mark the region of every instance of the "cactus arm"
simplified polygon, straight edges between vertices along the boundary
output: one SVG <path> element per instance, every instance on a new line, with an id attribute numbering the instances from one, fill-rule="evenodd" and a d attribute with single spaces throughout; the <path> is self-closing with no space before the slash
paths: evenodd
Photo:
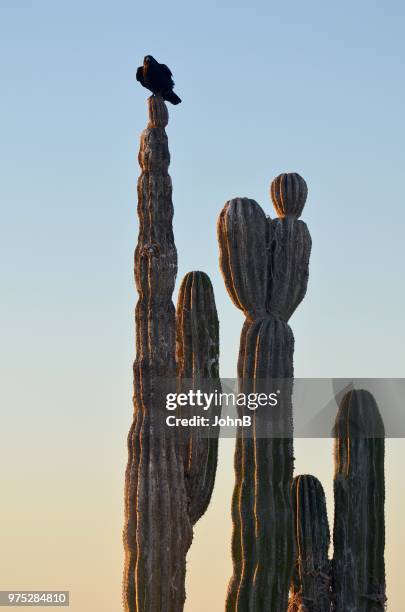
<path id="1" fill-rule="evenodd" d="M 213 289 L 209 278 L 204 272 L 189 272 L 183 279 L 179 292 L 177 308 L 176 343 L 177 372 L 183 391 L 193 388 L 209 393 L 220 389 L 219 374 L 219 325 Z M 190 433 L 184 448 L 184 462 L 185 480 L 189 503 L 189 515 L 193 525 L 206 511 L 212 494 L 217 466 L 219 428 L 210 429 L 210 435 L 205 434 L 200 428 L 190 428 Z M 204 412 L 204 416 L 212 420 L 221 413 L 218 407 L 214 405 Z"/>
<path id="2" fill-rule="evenodd" d="M 259 205 L 253 200 L 246 198 L 237 198 L 226 203 L 219 217 L 217 227 L 220 256 L 220 265 L 226 288 L 236 307 L 246 314 L 251 313 L 264 314 L 265 308 L 267 278 L 266 259 L 268 227 L 265 214 Z"/>
<path id="3" fill-rule="evenodd" d="M 283 173 L 276 177 L 271 184 L 270 195 L 279 218 L 291 217 L 297 219 L 301 216 L 308 194 L 308 189 L 305 181 L 298 173 Z"/>
<path id="4" fill-rule="evenodd" d="M 267 310 L 288 321 L 305 296 L 307 288 L 309 273 L 309 262 L 311 247 L 311 238 L 306 224 L 300 220 L 296 220 L 291 217 L 270 220 L 271 230 L 271 238 L 270 247 L 273 255 L 269 258 L 269 268 L 268 297 Z"/>

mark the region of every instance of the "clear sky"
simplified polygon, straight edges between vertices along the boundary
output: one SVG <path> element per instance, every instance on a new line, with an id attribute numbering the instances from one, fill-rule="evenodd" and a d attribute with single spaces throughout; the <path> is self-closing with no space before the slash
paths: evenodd
<path id="1" fill-rule="evenodd" d="M 71 588 L 76 594 L 75 612 L 119 610 L 121 564 L 122 482 L 126 458 L 125 439 L 131 416 L 131 363 L 135 354 L 133 313 L 136 297 L 132 274 L 132 258 L 137 234 L 136 201 L 137 155 L 140 131 L 146 126 L 146 93 L 135 80 L 136 69 L 147 52 L 171 67 L 183 104 L 170 108 L 169 134 L 175 211 L 174 229 L 179 256 L 179 281 L 187 270 L 204 269 L 214 282 L 221 325 L 221 374 L 233 377 L 242 318 L 227 297 L 218 268 L 215 220 L 226 199 L 237 196 L 253 197 L 273 216 L 268 194 L 270 180 L 282 171 L 297 171 L 308 181 L 309 195 L 303 217 L 312 232 L 313 246 L 308 294 L 291 322 L 296 338 L 296 376 L 404 377 L 405 305 L 403 235 L 405 216 L 403 187 L 405 90 L 403 72 L 405 7 L 402 2 L 349 1 L 333 2 L 164 2 L 27 0 L 0 3 L 1 84 L 0 193 L 1 334 L 2 478 L 9 493 L 3 509 L 0 569 L 12 588 Z M 229 496 L 233 473 L 222 471 L 218 481 L 226 493 L 207 527 L 229 524 Z M 212 586 L 214 611 L 223 609 L 223 576 Z M 104 587 L 93 609 L 88 599 L 100 580 Z M 217 553 L 228 563 L 229 547 Z M 230 448 L 223 465 L 229 466 Z"/>

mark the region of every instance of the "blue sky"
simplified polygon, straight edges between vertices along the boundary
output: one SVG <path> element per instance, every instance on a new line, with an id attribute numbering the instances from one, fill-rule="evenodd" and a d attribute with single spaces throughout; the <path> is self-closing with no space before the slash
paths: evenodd
<path id="1" fill-rule="evenodd" d="M 125 353 L 122 366 L 132 352 L 132 311 L 135 299 L 130 262 L 136 239 L 136 195 L 138 137 L 146 122 L 146 93 L 135 80 L 135 71 L 146 52 L 171 66 L 183 105 L 172 109 L 169 130 L 174 191 L 176 241 L 179 252 L 179 279 L 188 269 L 206 269 L 215 284 L 223 331 L 223 374 L 232 376 L 241 318 L 227 299 L 218 271 L 215 220 L 225 200 L 241 194 L 257 199 L 269 214 L 273 214 L 267 193 L 270 180 L 281 171 L 298 170 L 309 183 L 309 198 L 303 217 L 310 227 L 314 244 L 308 297 L 291 322 L 303 339 L 297 346 L 297 375 L 350 375 L 349 369 L 360 366 L 354 375 L 399 375 L 397 339 L 403 334 L 401 319 L 405 303 L 404 291 L 398 280 L 403 268 L 402 228 L 405 217 L 402 192 L 404 84 L 401 78 L 404 10 L 400 3 L 355 2 L 327 3 L 206 3 L 56 2 L 38 1 L 2 5 L 2 137 L 0 142 L 2 222 L 3 278 L 6 294 L 6 343 L 11 353 L 42 338 L 37 364 L 63 345 L 68 366 L 73 353 L 88 340 L 87 360 L 101 359 L 98 343 L 112 342 L 111 350 Z M 373 345 L 385 353 L 371 356 Z M 352 341 L 358 348 L 345 351 Z"/>
<path id="2" fill-rule="evenodd" d="M 2 305 L 3 394 L 18 413 L 35 399 L 45 423 L 53 408 L 53 393 L 75 389 L 74 411 L 92 423 L 92 397 L 107 420 L 127 419 L 131 390 L 131 362 L 134 356 L 133 311 L 136 299 L 131 262 L 137 237 L 136 188 L 139 135 L 146 123 L 146 91 L 135 81 L 135 71 L 146 52 L 171 66 L 182 105 L 170 108 L 169 134 L 175 211 L 174 227 L 179 256 L 179 278 L 192 269 L 205 269 L 214 283 L 221 326 L 221 369 L 224 376 L 234 376 L 242 317 L 228 299 L 218 268 L 216 218 L 226 199 L 237 196 L 255 197 L 268 214 L 274 214 L 267 194 L 271 179 L 281 171 L 298 170 L 308 181 L 309 197 L 303 216 L 311 231 L 313 243 L 308 294 L 291 321 L 296 338 L 296 376 L 402 377 L 405 309 L 403 235 L 405 217 L 403 197 L 404 86 L 402 72 L 404 9 L 400 3 L 350 2 L 260 3 L 250 6 L 231 3 L 165 3 L 47 2 L 39 1 L 3 4 L 1 45 L 2 123 L 0 144 L 2 221 L 1 230 Z"/>
<path id="3" fill-rule="evenodd" d="M 298 170 L 308 181 L 309 197 L 302 217 L 309 225 L 313 241 L 308 294 L 290 321 L 296 337 L 295 368 L 297 376 L 391 377 L 403 375 L 404 311 L 403 256 L 404 198 L 403 194 L 404 88 L 402 74 L 404 8 L 398 3 L 283 3 L 257 3 L 251 7 L 230 3 L 165 3 L 48 2 L 40 0 L 2 6 L 1 100 L 2 124 L 0 144 L 2 221 L 1 225 L 2 325 L 3 394 L 15 415 L 36 412 L 45 424 L 55 415 L 54 396 L 72 392 L 68 413 L 72 428 L 77 414 L 91 425 L 94 410 L 106 420 L 106 444 L 110 443 L 108 427 L 127 424 L 131 393 L 131 363 L 134 356 L 134 308 L 136 297 L 131 264 L 137 236 L 136 199 L 138 137 L 146 122 L 146 92 L 135 80 L 135 71 L 146 52 L 171 66 L 182 105 L 170 108 L 169 134 L 175 211 L 174 228 L 179 257 L 179 280 L 190 269 L 203 269 L 213 278 L 221 327 L 221 374 L 234 376 L 242 318 L 226 294 L 218 266 L 216 219 L 227 198 L 246 195 L 257 200 L 268 214 L 274 214 L 268 195 L 270 180 L 281 171 Z M 56 414 L 67 414 L 61 405 Z"/>

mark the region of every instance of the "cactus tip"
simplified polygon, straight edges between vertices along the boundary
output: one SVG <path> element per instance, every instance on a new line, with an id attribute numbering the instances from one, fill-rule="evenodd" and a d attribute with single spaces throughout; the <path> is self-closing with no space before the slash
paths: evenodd
<path id="1" fill-rule="evenodd" d="M 298 173 L 283 173 L 276 177 L 271 184 L 270 194 L 277 214 L 280 218 L 291 217 L 298 219 L 302 213 L 307 198 L 308 190 L 306 182 Z"/>

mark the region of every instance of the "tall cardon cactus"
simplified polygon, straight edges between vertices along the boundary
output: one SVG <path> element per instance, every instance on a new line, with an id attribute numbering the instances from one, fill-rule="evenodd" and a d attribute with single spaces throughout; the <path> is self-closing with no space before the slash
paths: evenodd
<path id="1" fill-rule="evenodd" d="M 290 605 L 291 612 L 330 612 L 383 612 L 386 603 L 384 550 L 385 542 L 384 503 L 385 499 L 384 468 L 384 427 L 378 407 L 372 395 L 366 390 L 351 390 L 343 398 L 335 421 L 335 465 L 334 488 L 335 505 L 333 538 L 334 554 L 328 575 L 327 551 L 328 533 L 326 512 L 322 487 L 313 476 L 298 476 L 294 482 L 294 495 L 296 499 L 296 536 L 297 546 L 296 569 L 293 578 Z"/>
<path id="2" fill-rule="evenodd" d="M 227 612 L 281 612 L 286 610 L 294 559 L 293 511 L 291 499 L 291 489 L 293 470 L 292 419 L 291 397 L 293 370 L 293 334 L 287 322 L 306 293 L 311 240 L 306 224 L 299 220 L 307 195 L 307 184 L 297 173 L 279 175 L 272 183 L 271 194 L 279 218 L 270 220 L 254 200 L 243 198 L 233 199 L 225 204 L 218 221 L 218 236 L 220 252 L 220 264 L 226 287 L 233 302 L 246 316 L 241 335 L 238 365 L 239 391 L 246 393 L 267 389 L 267 380 L 286 379 L 279 405 L 267 424 L 269 431 L 259 431 L 259 421 L 255 419 L 254 429 L 246 434 L 241 426 L 238 432 L 235 453 L 235 485 L 232 504 L 233 532 L 232 544 L 233 572 L 228 591 L 226 606 Z"/>
<path id="3" fill-rule="evenodd" d="M 187 444 L 166 426 L 165 391 L 176 391 L 183 377 L 193 378 L 203 371 L 206 382 L 218 385 L 218 322 L 211 282 L 205 274 L 198 272 L 192 273 L 183 282 L 176 316 L 172 298 L 177 270 L 177 257 L 172 228 L 172 185 L 168 170 L 170 159 L 165 128 L 168 122 L 167 107 L 161 97 L 153 96 L 148 99 L 149 123 L 141 138 L 139 161 L 142 171 L 138 181 L 139 236 L 135 254 L 135 278 L 139 297 L 136 307 L 136 357 L 134 365 L 134 415 L 128 438 L 128 460 L 125 483 L 125 520 L 124 533 L 125 563 L 123 587 L 123 601 L 126 612 L 181 612 L 184 608 L 186 555 L 192 540 L 192 526 L 207 508 L 214 483 L 217 457 L 217 441 L 197 438 Z"/>

